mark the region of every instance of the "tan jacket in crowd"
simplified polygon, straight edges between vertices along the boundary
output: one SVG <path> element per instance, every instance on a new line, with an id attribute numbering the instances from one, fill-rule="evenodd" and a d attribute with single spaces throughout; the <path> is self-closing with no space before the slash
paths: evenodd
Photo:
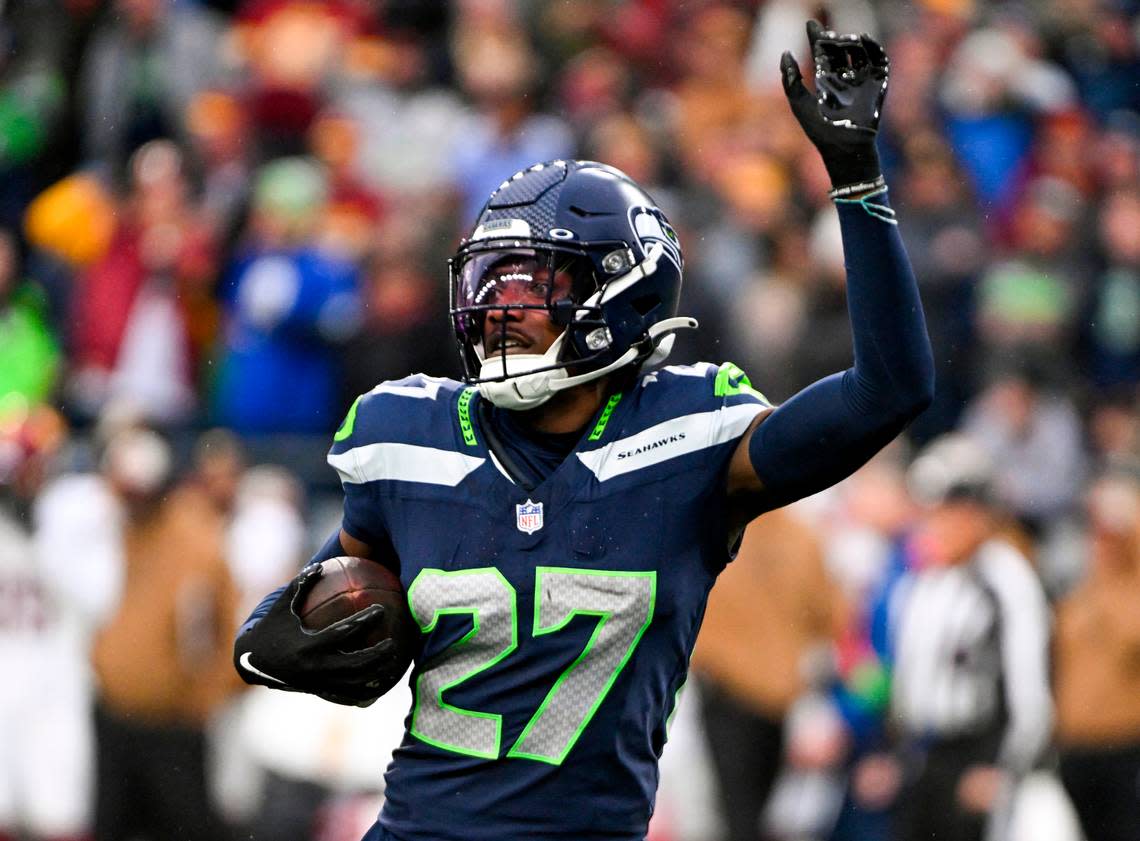
<path id="1" fill-rule="evenodd" d="M 844 614 L 839 591 L 824 567 L 820 542 L 813 530 L 794 515 L 782 509 L 770 512 L 750 524 L 737 558 L 722 572 L 711 593 L 705 618 L 692 658 L 692 668 L 701 676 L 712 681 L 762 715 L 779 719 L 805 688 L 802 657 L 813 645 L 833 640 Z"/>
<path id="2" fill-rule="evenodd" d="M 1140 743 L 1140 532 L 1113 541 L 1094 541 L 1093 558 L 1086 581 L 1058 604 L 1055 669 L 1058 743 L 1066 747 L 1093 748 Z M 1096 553 L 1114 553 L 1115 559 L 1097 558 Z"/>
<path id="3" fill-rule="evenodd" d="M 112 713 L 152 723 L 200 725 L 223 700 L 241 685 L 232 664 L 232 641 L 236 623 L 237 594 L 223 555 L 225 520 L 200 490 L 184 485 L 171 492 L 157 511 L 143 521 L 127 522 L 124 535 L 125 574 L 122 596 L 113 617 L 99 630 L 94 644 L 93 659 L 101 703 Z"/>

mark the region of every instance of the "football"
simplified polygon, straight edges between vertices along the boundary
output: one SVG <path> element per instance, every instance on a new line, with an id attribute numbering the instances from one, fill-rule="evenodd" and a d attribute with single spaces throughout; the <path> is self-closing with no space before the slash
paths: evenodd
<path id="1" fill-rule="evenodd" d="M 361 648 L 373 645 L 389 637 L 395 639 L 401 660 L 411 663 L 419 638 L 419 630 L 408 609 L 405 591 L 397 575 L 380 563 L 355 557 L 338 557 L 323 561 L 321 576 L 307 594 L 299 610 L 299 616 L 304 627 L 310 630 L 320 630 L 376 603 L 385 607 L 383 620 L 372 633 L 360 640 Z"/>

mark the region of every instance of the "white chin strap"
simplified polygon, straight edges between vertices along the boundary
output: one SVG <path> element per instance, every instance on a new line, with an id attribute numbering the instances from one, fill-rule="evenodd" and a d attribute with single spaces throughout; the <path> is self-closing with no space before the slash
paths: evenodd
<path id="1" fill-rule="evenodd" d="M 499 353 L 483 361 L 479 378 L 496 380 L 479 383 L 478 387 L 482 396 L 497 407 L 514 410 L 534 408 L 546 402 L 558 392 L 599 378 L 630 364 L 638 356 L 638 348 L 632 347 L 608 365 L 574 376 L 569 376 L 565 368 L 557 367 L 558 351 L 566 334 L 564 331 L 544 354 L 515 354 L 504 357 Z M 653 324 L 647 332 L 655 348 L 642 367 L 651 367 L 664 361 L 671 351 L 677 329 L 696 329 L 699 323 L 691 317 L 675 317 Z"/>

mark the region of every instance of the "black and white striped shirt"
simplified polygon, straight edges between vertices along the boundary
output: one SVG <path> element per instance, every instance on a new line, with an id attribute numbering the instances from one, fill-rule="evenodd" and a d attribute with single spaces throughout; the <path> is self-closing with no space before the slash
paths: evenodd
<path id="1" fill-rule="evenodd" d="M 999 764 L 1018 773 L 1029 769 L 1045 747 L 1053 721 L 1047 667 L 1050 616 L 1043 590 L 1029 562 L 1007 542 L 992 540 L 984 544 L 966 564 L 909 571 L 894 590 L 889 604 L 890 630 L 894 657 L 891 703 L 892 720 L 903 733 L 912 737 L 950 738 L 980 733 L 1005 724 Z"/>

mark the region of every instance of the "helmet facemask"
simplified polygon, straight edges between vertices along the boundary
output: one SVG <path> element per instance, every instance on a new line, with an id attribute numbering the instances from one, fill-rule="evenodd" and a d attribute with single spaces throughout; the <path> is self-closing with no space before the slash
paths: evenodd
<path id="1" fill-rule="evenodd" d="M 594 268 L 588 256 L 572 247 L 516 241 L 480 242 L 463 249 L 451 263 L 451 314 L 467 381 L 477 385 L 500 384 L 523 375 L 545 374 L 558 379 L 606 363 L 609 345 L 606 326 L 599 306 L 584 303 L 598 290 Z M 543 311 L 557 334 L 550 346 L 519 349 L 519 342 L 533 339 L 534 326 L 523 324 L 526 312 Z M 583 356 L 574 348 L 584 346 L 595 348 L 593 352 Z M 571 335 L 583 335 L 583 341 L 571 341 Z M 491 394 L 502 389 L 483 389 Z"/>

